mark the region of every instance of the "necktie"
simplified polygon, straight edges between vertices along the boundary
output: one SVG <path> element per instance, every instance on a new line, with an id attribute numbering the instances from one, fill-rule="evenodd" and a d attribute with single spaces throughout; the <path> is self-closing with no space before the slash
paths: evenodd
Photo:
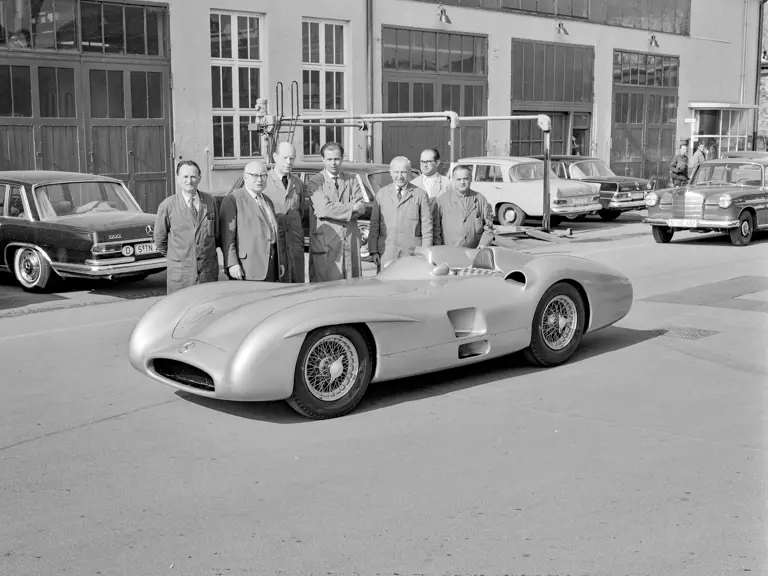
<path id="1" fill-rule="evenodd" d="M 401 201 L 402 197 L 402 192 L 401 188 L 397 188 L 397 197 L 398 201 Z"/>
<path id="2" fill-rule="evenodd" d="M 333 179 L 335 187 L 337 190 L 339 189 L 338 178 L 339 177 L 334 176 Z"/>
<path id="3" fill-rule="evenodd" d="M 196 207 L 195 208 L 194 198 L 191 198 L 189 204 L 190 210 L 193 216 L 193 218 L 196 222 L 198 219 L 198 211 Z"/>
<path id="4" fill-rule="evenodd" d="M 287 192 L 288 186 L 288 177 L 287 175 L 283 175 L 282 177 L 282 181 L 283 185 Z"/>

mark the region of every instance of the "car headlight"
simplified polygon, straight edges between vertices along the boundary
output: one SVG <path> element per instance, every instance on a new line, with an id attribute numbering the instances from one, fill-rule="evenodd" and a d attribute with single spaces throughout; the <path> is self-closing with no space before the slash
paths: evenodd
<path id="1" fill-rule="evenodd" d="M 718 204 L 721 208 L 727 208 L 731 205 L 733 201 L 731 196 L 728 194 L 723 194 L 719 197 Z"/>
<path id="2" fill-rule="evenodd" d="M 658 195 L 652 192 L 647 195 L 645 199 L 646 203 L 647 206 L 651 207 L 657 205 L 659 199 Z"/>

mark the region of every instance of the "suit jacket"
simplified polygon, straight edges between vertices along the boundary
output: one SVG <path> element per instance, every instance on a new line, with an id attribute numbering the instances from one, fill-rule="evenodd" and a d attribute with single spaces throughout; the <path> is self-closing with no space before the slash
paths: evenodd
<path id="1" fill-rule="evenodd" d="M 480 193 L 470 190 L 466 198 L 462 198 L 459 192 L 452 190 L 434 199 L 433 204 L 434 228 L 434 243 L 471 248 L 484 247 L 490 245 L 494 238 L 493 223 L 493 212 L 485 197 Z"/>
<path id="2" fill-rule="evenodd" d="M 269 216 L 245 188 L 241 188 L 224 197 L 221 206 L 221 238 L 225 269 L 237 264 L 242 267 L 246 280 L 263 281 L 267 276 L 273 234 L 277 249 L 277 258 L 279 281 L 285 281 L 285 245 L 280 239 L 279 229 L 272 232 Z M 262 193 L 262 198 L 267 209 L 273 210 L 271 200 Z"/>
<path id="3" fill-rule="evenodd" d="M 287 258 L 285 262 L 286 266 L 287 282 L 304 283 L 305 279 L 304 238 L 303 217 L 305 209 L 304 187 L 300 179 L 292 175 L 288 179 L 288 189 L 284 187 L 280 176 L 273 168 L 269 173 L 264 193 L 272 202 L 280 228 L 284 233 L 285 249 Z"/>
<path id="4" fill-rule="evenodd" d="M 424 247 L 432 246 L 432 231 L 433 225 L 430 202 L 426 192 L 410 183 L 404 187 L 401 201 L 397 201 L 397 187 L 392 183 L 380 189 L 376 195 L 370 222 L 369 241 L 369 253 L 381 255 L 382 264 L 399 257 L 411 255 L 417 246 Z"/>
<path id="5" fill-rule="evenodd" d="M 161 202 L 157 212 L 154 231 L 154 241 L 158 249 L 167 259 L 167 293 L 170 294 L 180 289 L 200 283 L 217 281 L 219 276 L 219 264 L 216 248 L 219 244 L 219 223 L 217 206 L 213 196 L 204 192 L 198 191 L 199 205 L 197 221 L 193 216 L 188 204 L 181 192 L 167 198 Z"/>
<path id="6" fill-rule="evenodd" d="M 310 227 L 310 253 L 309 270 L 310 282 L 332 281 L 362 276 L 362 266 L 360 254 L 361 239 L 357 221 L 359 215 L 352 210 L 355 203 L 364 201 L 362 190 L 356 177 L 340 172 L 338 180 L 339 186 L 338 191 L 332 180 L 328 179 L 325 170 L 309 179 L 308 188 L 311 194 Z"/>
<path id="7" fill-rule="evenodd" d="M 430 199 L 433 199 L 453 189 L 452 182 L 449 178 L 440 174 L 436 174 L 437 179 L 431 191 L 427 192 Z M 424 183 L 424 178 L 422 174 L 410 182 L 415 186 L 427 191 L 427 189 Z"/>

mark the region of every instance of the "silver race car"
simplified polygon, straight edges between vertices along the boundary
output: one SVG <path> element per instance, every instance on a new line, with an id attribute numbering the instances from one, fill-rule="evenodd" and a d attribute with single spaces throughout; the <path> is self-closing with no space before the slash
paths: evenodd
<path id="1" fill-rule="evenodd" d="M 418 250 L 414 256 L 398 259 L 374 277 L 307 285 L 228 281 L 193 286 L 164 298 L 140 317 L 129 342 L 129 357 L 135 369 L 160 382 L 197 395 L 233 401 L 271 401 L 285 399 L 292 408 L 306 417 L 320 419 L 342 416 L 356 408 L 370 384 L 474 363 L 523 350 L 529 360 L 546 367 L 565 363 L 577 349 L 584 334 L 615 324 L 629 312 L 634 297 L 631 282 L 623 274 L 590 260 L 566 255 L 531 256 L 502 247 L 475 249 L 440 246 Z"/>

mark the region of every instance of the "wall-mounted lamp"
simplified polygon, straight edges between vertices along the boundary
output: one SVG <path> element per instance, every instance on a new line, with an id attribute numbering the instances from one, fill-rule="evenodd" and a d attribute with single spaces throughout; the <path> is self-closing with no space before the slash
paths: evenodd
<path id="1" fill-rule="evenodd" d="M 556 31 L 558 35 L 563 35 L 568 36 L 569 34 L 562 21 L 558 21 Z"/>
<path id="2" fill-rule="evenodd" d="M 444 24 L 451 24 L 451 21 L 447 14 L 446 8 L 440 4 L 439 8 L 438 17 L 439 22 L 440 22 Z"/>
<path id="3" fill-rule="evenodd" d="M 658 48 L 659 44 L 656 38 L 656 34 L 651 33 L 649 36 L 649 46 Z"/>

